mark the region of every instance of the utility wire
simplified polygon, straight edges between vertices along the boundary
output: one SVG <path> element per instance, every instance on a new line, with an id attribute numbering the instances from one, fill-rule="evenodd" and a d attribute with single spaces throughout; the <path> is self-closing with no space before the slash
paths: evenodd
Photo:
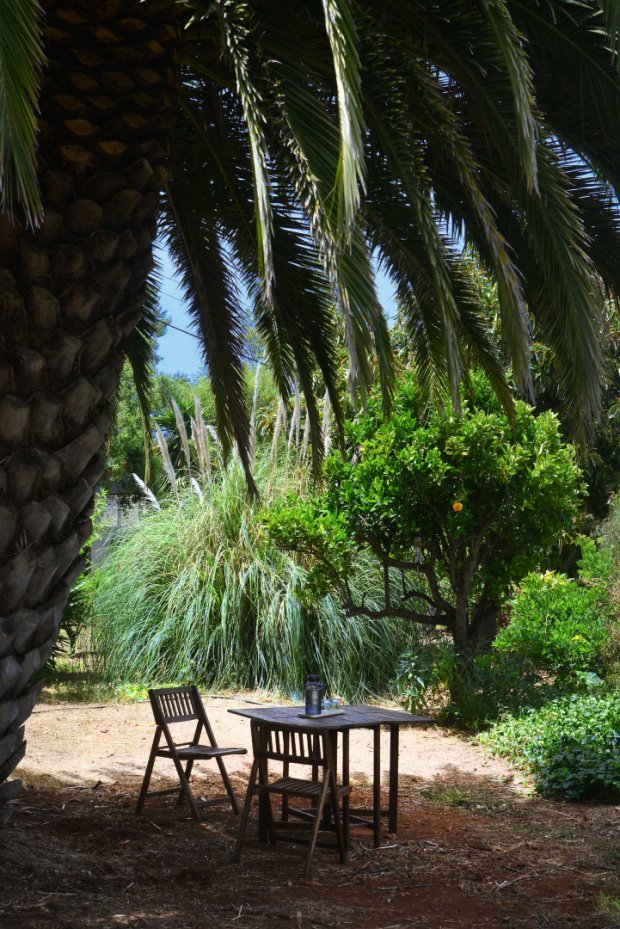
<path id="1" fill-rule="evenodd" d="M 166 327 L 173 329 L 183 334 L 190 336 L 195 339 L 200 341 L 199 335 L 195 333 L 177 326 L 171 323 L 165 323 Z M 269 367 L 265 360 L 254 357 L 241 352 L 240 354 L 243 360 L 254 365 L 260 363 L 267 367 Z"/>

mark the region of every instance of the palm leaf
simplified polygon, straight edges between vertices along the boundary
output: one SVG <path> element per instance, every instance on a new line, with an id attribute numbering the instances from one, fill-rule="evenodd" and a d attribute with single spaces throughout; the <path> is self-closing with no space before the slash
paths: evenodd
<path id="1" fill-rule="evenodd" d="M 44 58 L 40 25 L 41 9 L 37 0 L 9 0 L 0 7 L 0 204 L 3 212 L 13 216 L 17 200 L 22 205 L 29 226 L 36 226 L 41 217 L 42 209 L 37 180 L 36 166 L 37 98 L 40 73 Z"/>
<path id="2" fill-rule="evenodd" d="M 190 311 L 200 334 L 214 394 L 218 427 L 224 443 L 224 452 L 229 451 L 234 438 L 248 478 L 250 492 L 255 490 L 250 471 L 249 447 L 249 420 L 243 368 L 243 336 L 245 317 L 216 225 L 218 219 L 208 210 L 210 199 L 208 185 L 201 187 L 193 175 L 191 159 L 183 137 L 179 135 L 177 148 L 173 152 L 174 176 L 167 185 L 161 225 L 163 235 L 177 267 Z"/>
<path id="3" fill-rule="evenodd" d="M 519 161 L 524 171 L 528 189 L 532 190 L 536 187 L 537 167 L 535 148 L 537 137 L 537 128 L 533 112 L 534 99 L 532 71 L 524 49 L 523 37 L 518 33 L 505 0 L 482 0 L 478 7 L 488 24 L 492 35 L 501 54 L 510 83 L 517 120 Z"/>
<path id="4" fill-rule="evenodd" d="M 145 457 L 145 480 L 148 485 L 150 477 L 151 432 L 151 395 L 153 379 L 155 374 L 155 362 L 157 341 L 161 331 L 161 317 L 158 297 L 159 291 L 159 276 L 157 266 L 147 281 L 141 317 L 137 325 L 124 339 L 123 348 L 131 368 L 141 416 Z"/>
<path id="5" fill-rule="evenodd" d="M 266 115 L 261 94 L 253 78 L 250 56 L 250 38 L 253 27 L 253 21 L 250 4 L 238 0 L 213 0 L 206 15 L 216 13 L 221 28 L 224 46 L 233 68 L 235 77 L 235 88 L 242 106 L 251 154 L 254 182 L 256 215 L 255 219 L 260 273 L 268 293 L 273 279 L 272 246 L 272 215 L 270 199 L 270 186 L 268 166 L 269 157 L 265 135 Z"/>
<path id="6" fill-rule="evenodd" d="M 355 20 L 348 0 L 323 0 L 325 24 L 332 52 L 336 79 L 340 134 L 340 150 L 336 185 L 337 195 L 337 226 L 347 242 L 355 226 L 360 200 L 359 185 L 363 183 L 364 174 L 363 115 L 360 96 L 360 67 Z"/>

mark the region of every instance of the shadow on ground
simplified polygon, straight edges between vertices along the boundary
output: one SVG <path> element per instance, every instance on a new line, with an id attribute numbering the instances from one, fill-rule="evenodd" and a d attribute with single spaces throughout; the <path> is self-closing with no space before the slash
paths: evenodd
<path id="1" fill-rule="evenodd" d="M 170 799 L 152 799 L 139 818 L 133 810 L 141 778 L 123 775 L 113 785 L 71 786 L 41 776 L 24 788 L 11 825 L 0 833 L 1 929 L 32 929 L 52 925 L 56 929 L 129 926 L 139 929 L 251 929 L 341 927 L 360 929 L 460 929 L 501 927 L 511 929 L 603 929 L 619 925 L 609 913 L 620 894 L 618 875 L 620 819 L 616 808 L 551 802 L 528 798 L 486 777 L 463 776 L 449 769 L 431 782 L 402 777 L 399 794 L 400 813 L 398 837 L 385 836 L 384 848 L 373 849 L 369 832 L 355 833 L 348 863 L 341 867 L 332 851 L 317 850 L 312 879 L 301 879 L 303 850 L 289 845 L 265 847 L 250 839 L 239 866 L 231 863 L 238 819 L 224 808 L 209 810 L 207 821 L 198 826 Z M 207 797 L 221 790 L 214 776 L 203 776 L 197 794 Z M 370 789 L 357 787 L 354 804 L 370 806 Z M 244 778 L 234 777 L 235 790 L 242 795 Z"/>

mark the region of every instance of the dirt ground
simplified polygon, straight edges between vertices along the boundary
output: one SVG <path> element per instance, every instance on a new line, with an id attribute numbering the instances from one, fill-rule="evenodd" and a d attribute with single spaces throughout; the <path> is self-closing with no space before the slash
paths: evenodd
<path id="1" fill-rule="evenodd" d="M 241 864 L 231 864 L 238 819 L 225 807 L 210 809 L 199 826 L 168 797 L 149 800 L 141 817 L 133 811 L 152 737 L 151 713 L 148 705 L 41 704 L 27 725 L 28 752 L 18 773 L 25 784 L 11 824 L 0 832 L 0 929 L 109 929 L 125 925 L 137 929 L 245 929 L 351 927 L 358 929 L 500 929 L 570 928 L 599 929 L 620 925 L 620 807 L 559 803 L 534 799 L 518 776 L 466 740 L 437 729 L 401 731 L 398 836 L 385 835 L 383 848 L 373 849 L 369 831 L 354 831 L 349 861 L 342 867 L 331 850 L 316 850 L 312 879 L 301 878 L 303 849 L 286 843 L 266 848 L 255 841 L 256 821 L 251 822 Z M 260 694 L 229 698 L 206 696 L 205 703 L 220 743 L 249 747 L 249 722 L 226 711 L 263 700 Z M 370 806 L 371 751 L 367 734 L 355 732 L 350 740 L 355 806 Z M 248 755 L 226 759 L 236 792 L 242 797 L 250 762 Z M 222 792 L 213 768 L 204 763 L 194 792 L 205 798 Z M 160 785 L 174 782 L 164 761 L 160 761 Z"/>

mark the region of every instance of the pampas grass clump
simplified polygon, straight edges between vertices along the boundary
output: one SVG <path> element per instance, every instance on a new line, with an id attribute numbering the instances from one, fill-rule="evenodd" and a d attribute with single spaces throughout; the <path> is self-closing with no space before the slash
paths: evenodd
<path id="1" fill-rule="evenodd" d="M 307 672 L 320 672 L 331 692 L 350 699 L 384 691 L 394 676 L 400 655 L 409 643 L 410 626 L 402 621 L 345 617 L 337 601 L 329 596 L 310 602 L 304 594 L 307 573 L 298 559 L 278 549 L 268 536 L 260 512 L 284 491 L 302 487 L 299 480 L 278 469 L 265 455 L 255 462 L 255 476 L 261 491 L 261 504 L 249 503 L 241 466 L 235 458 L 198 486 L 196 482 L 180 487 L 130 526 L 108 548 L 104 558 L 90 578 L 86 598 L 93 630 L 93 645 L 105 679 L 131 683 L 194 682 L 211 688 L 228 689 L 264 688 L 289 693 L 301 691 Z M 361 562 L 354 582 L 370 603 L 379 578 L 376 567 L 368 558 Z"/>

